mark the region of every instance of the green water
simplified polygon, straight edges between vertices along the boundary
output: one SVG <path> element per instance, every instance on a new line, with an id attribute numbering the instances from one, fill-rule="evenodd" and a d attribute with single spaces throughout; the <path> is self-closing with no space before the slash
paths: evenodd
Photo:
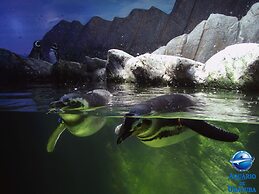
<path id="1" fill-rule="evenodd" d="M 98 115 L 107 119 L 105 126 L 99 131 L 89 137 L 78 137 L 73 135 L 66 130 L 61 136 L 53 153 L 47 153 L 46 148 L 48 138 L 58 125 L 58 114 L 46 114 L 48 103 L 59 98 L 63 94 L 74 89 L 68 88 L 53 88 L 52 86 L 20 88 L 14 91 L 3 89 L 0 95 L 1 143 L 1 176 L 0 193 L 80 194 L 84 193 L 131 194 L 141 194 L 202 193 L 228 193 L 228 185 L 238 186 L 240 181 L 232 180 L 228 178 L 230 174 L 238 173 L 231 165 L 229 161 L 238 150 L 246 150 L 256 158 L 252 167 L 247 173 L 253 173 L 259 175 L 259 166 L 257 160 L 259 153 L 259 136 L 258 129 L 259 125 L 258 100 L 257 94 L 246 94 L 234 91 L 198 90 L 192 90 L 164 88 L 138 88 L 126 85 L 122 86 L 110 86 L 109 91 L 113 92 L 113 105 L 100 111 Z M 176 144 L 161 148 L 154 148 L 146 146 L 135 137 L 129 138 L 120 145 L 116 145 L 116 136 L 114 132 L 115 127 L 122 122 L 124 114 L 132 104 L 160 95 L 172 92 L 185 92 L 190 94 L 201 101 L 202 106 L 194 107 L 193 111 L 188 113 L 178 113 L 155 116 L 161 119 L 165 118 L 190 117 L 194 119 L 204 119 L 226 130 L 239 134 L 240 138 L 237 142 L 229 143 L 212 140 L 198 135 Z M 246 182 L 246 187 L 254 187 L 259 188 L 259 178 Z"/>

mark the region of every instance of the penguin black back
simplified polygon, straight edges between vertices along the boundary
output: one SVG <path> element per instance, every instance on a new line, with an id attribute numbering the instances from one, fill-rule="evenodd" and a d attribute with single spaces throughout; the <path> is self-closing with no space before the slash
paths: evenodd
<path id="1" fill-rule="evenodd" d="M 196 104 L 194 100 L 190 95 L 182 94 L 168 94 L 170 95 L 165 95 L 156 97 L 151 99 L 135 105 L 130 109 L 129 113 L 133 114 L 140 115 L 148 114 L 152 112 L 162 112 L 160 113 L 167 112 L 187 111 L 188 111 L 190 107 Z"/>

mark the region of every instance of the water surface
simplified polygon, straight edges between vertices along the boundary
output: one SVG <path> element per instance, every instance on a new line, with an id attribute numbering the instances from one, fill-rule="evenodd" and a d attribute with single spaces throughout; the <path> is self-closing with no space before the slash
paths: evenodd
<path id="1" fill-rule="evenodd" d="M 239 91 L 192 89 L 161 87 L 138 88 L 131 85 L 114 85 L 106 87 L 113 95 L 112 105 L 98 112 L 99 116 L 107 118 L 107 123 L 101 130 L 89 137 L 77 137 L 66 131 L 61 136 L 53 153 L 47 153 L 46 146 L 49 137 L 58 125 L 58 114 L 46 114 L 50 102 L 56 100 L 64 94 L 73 91 L 87 91 L 92 87 L 59 87 L 51 85 L 32 85 L 13 89 L 1 88 L 0 97 L 0 112 L 2 135 L 2 139 L 0 144 L 2 156 L 1 175 L 2 184 L 0 189 L 0 193 L 35 193 L 58 194 L 105 193 L 115 194 L 125 193 L 132 194 L 141 193 L 145 194 L 170 193 L 228 193 L 227 189 L 228 185 L 238 186 L 240 182 L 227 179 L 230 173 L 237 173 L 232 167 L 229 161 L 234 153 L 239 150 L 246 150 L 256 158 L 255 163 L 249 171 L 258 175 L 259 168 L 257 160 L 258 156 L 259 136 L 258 130 L 259 116 L 258 93 L 243 93 Z M 240 135 L 239 141 L 232 143 L 226 143 L 213 140 L 198 135 L 177 144 L 162 148 L 154 148 L 146 146 L 135 137 L 131 137 L 120 145 L 116 145 L 116 137 L 113 129 L 122 122 L 124 113 L 128 110 L 131 105 L 156 96 L 171 93 L 187 93 L 191 95 L 199 102 L 190 113 L 174 113 L 159 115 L 155 118 L 171 118 L 184 117 L 207 120 L 213 124 Z M 247 186 L 259 187 L 258 179 L 246 182 Z"/>

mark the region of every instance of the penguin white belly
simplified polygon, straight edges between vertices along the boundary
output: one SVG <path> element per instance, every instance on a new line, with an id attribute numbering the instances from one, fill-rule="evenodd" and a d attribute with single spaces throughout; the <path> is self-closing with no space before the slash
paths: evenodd
<path id="1" fill-rule="evenodd" d="M 151 147 L 155 147 L 160 148 L 158 147 L 163 147 L 178 143 L 192 137 L 197 134 L 197 133 L 192 130 L 189 129 L 189 128 L 182 126 L 166 126 L 157 130 L 155 129 L 150 129 L 150 131 L 155 131 L 157 132 L 152 135 L 147 136 L 143 137 L 140 133 L 137 137 L 145 144 Z"/>
<path id="2" fill-rule="evenodd" d="M 98 131 L 105 125 L 106 121 L 107 120 L 103 117 L 93 116 L 86 116 L 81 122 L 74 125 L 67 125 L 67 130 L 68 128 L 69 132 L 76 136 L 81 137 L 89 136 L 92 135 Z"/>
<path id="3" fill-rule="evenodd" d="M 51 50 L 49 52 L 49 62 L 53 64 L 57 63 L 58 62 L 57 58 L 56 54 L 57 55 L 55 51 Z"/>

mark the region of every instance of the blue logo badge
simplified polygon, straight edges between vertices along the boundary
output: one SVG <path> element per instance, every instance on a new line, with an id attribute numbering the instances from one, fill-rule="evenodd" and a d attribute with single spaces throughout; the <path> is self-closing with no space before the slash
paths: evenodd
<path id="1" fill-rule="evenodd" d="M 250 169 L 255 159 L 255 158 L 251 156 L 248 152 L 244 151 L 239 151 L 235 153 L 230 161 L 230 162 L 235 169 L 240 172 L 241 171 L 246 171 Z"/>

